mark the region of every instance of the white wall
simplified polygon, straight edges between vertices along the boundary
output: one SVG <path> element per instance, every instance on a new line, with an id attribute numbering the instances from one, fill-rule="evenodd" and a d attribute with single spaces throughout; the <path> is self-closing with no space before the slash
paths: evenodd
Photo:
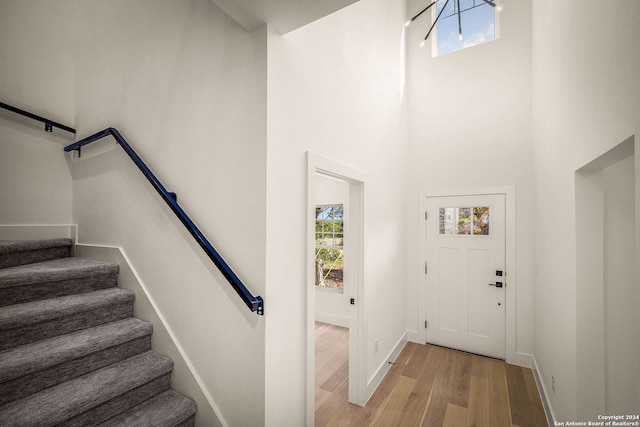
<path id="1" fill-rule="evenodd" d="M 334 288 L 324 287 L 316 287 L 316 320 L 341 326 L 349 327 L 349 305 L 348 301 L 349 285 L 348 281 L 343 281 L 343 292 L 338 291 Z M 316 199 L 316 205 L 343 204 L 345 215 L 345 238 L 349 239 L 349 220 L 350 216 L 349 201 L 349 185 L 347 182 L 331 178 L 317 174 L 315 183 Z M 347 253 L 345 259 L 345 270 L 349 268 L 349 258 Z"/>
<path id="2" fill-rule="evenodd" d="M 515 351 L 522 354 L 533 354 L 533 196 L 531 150 L 531 1 L 505 1 L 500 17 L 500 38 L 492 42 L 433 58 L 428 43 L 422 48 L 418 47 L 429 28 L 429 19 L 424 17 L 407 28 L 408 86 L 411 153 L 408 216 L 409 256 L 406 265 L 410 273 L 407 297 L 407 327 L 416 333 L 423 328 L 424 314 L 419 312 L 419 288 L 424 282 L 424 260 L 418 259 L 419 246 L 425 239 L 419 233 L 419 221 L 424 221 L 424 213 L 419 211 L 421 194 L 451 190 L 504 186 L 516 186 L 516 256 L 517 276 L 509 272 L 508 286 L 515 286 L 516 300 Z M 418 1 L 408 0 L 409 17 L 421 10 L 425 5 Z"/>
<path id="3" fill-rule="evenodd" d="M 402 189 L 405 184 L 406 144 L 402 24 L 405 19 L 404 1 L 363 0 L 334 14 L 284 36 L 271 32 L 269 36 L 267 203 L 267 295 L 270 311 L 266 318 L 266 426 L 300 426 L 305 424 L 306 332 L 306 248 L 310 243 L 306 238 L 306 151 L 310 150 L 365 173 L 365 290 L 367 373 L 371 377 L 405 332 L 404 260 L 406 252 L 404 216 L 405 198 Z M 374 355 L 372 342 L 379 339 L 379 352 Z"/>
<path id="4" fill-rule="evenodd" d="M 53 2 L 38 0 L 26 0 L 22 1 L 0 0 L 0 76 L 3 83 L 0 87 L 0 101 L 67 125 L 74 127 L 74 51 L 73 47 L 74 33 L 73 13 L 70 12 L 75 0 L 57 0 Z"/>
<path id="5" fill-rule="evenodd" d="M 640 55 L 637 48 L 640 42 L 640 36 L 635 28 L 640 16 L 640 3 L 634 0 L 617 1 L 601 7 L 575 0 L 561 2 L 542 0 L 533 2 L 533 145 L 536 200 L 534 213 L 536 220 L 535 254 L 536 258 L 535 297 L 535 358 L 557 420 L 581 420 L 584 414 L 577 406 L 576 348 L 576 288 L 582 284 L 576 282 L 576 235 L 574 226 L 575 210 L 575 171 L 623 141 L 640 132 L 640 86 L 636 83 L 640 65 Z M 551 392 L 551 374 L 556 374 L 556 393 Z M 639 190 L 636 185 L 636 210 Z"/>
<path id="6" fill-rule="evenodd" d="M 0 159 L 0 224 L 6 225 L 65 224 L 72 224 L 72 176 L 69 162 L 63 150 L 64 145 L 73 143 L 73 139 L 61 132 L 46 133 L 40 125 L 0 113 L 0 148 L 2 152 Z"/>
<path id="7" fill-rule="evenodd" d="M 45 2 L 34 0 L 19 2 L 0 0 L 0 101 L 73 127 L 74 88 L 73 81 L 72 17 L 65 13 L 72 2 L 68 0 L 57 2 Z M 44 125 L 0 109 L 0 145 L 2 152 L 0 159 L 0 224 L 70 224 L 72 215 L 71 172 L 63 152 L 64 145 L 73 142 L 73 135 L 56 129 L 52 134 L 44 132 Z M 60 42 L 56 47 L 51 41 Z"/>
<path id="8" fill-rule="evenodd" d="M 178 201 L 254 294 L 264 296 L 265 248 L 265 62 L 266 34 L 263 29 L 249 35 L 209 0 L 172 1 L 168 0 L 109 1 L 92 0 L 76 2 L 73 9 L 76 56 L 76 124 L 81 138 L 111 125 L 119 130 L 169 190 L 177 192 Z M 214 402 L 223 423 L 252 426 L 264 424 L 264 319 L 250 312 L 145 179 L 113 141 L 102 141 L 98 147 L 84 149 L 81 159 L 74 164 L 74 213 L 81 243 L 122 246 L 157 305 Z"/>

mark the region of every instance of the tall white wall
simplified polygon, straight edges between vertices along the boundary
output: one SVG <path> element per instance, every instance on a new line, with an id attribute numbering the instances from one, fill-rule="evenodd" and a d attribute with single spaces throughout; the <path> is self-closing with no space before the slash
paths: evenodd
<path id="1" fill-rule="evenodd" d="M 30 0 L 19 2 L 0 0 L 0 102 L 5 103 L 67 125 L 74 126 L 74 98 L 72 32 L 72 16 L 66 13 L 72 1 L 48 2 Z M 56 129 L 52 134 L 44 132 L 44 125 L 5 111 L 0 110 L 0 210 L 0 224 L 22 225 L 49 224 L 70 224 L 72 218 L 71 171 L 62 149 L 64 145 L 73 141 L 73 135 Z"/>
<path id="2" fill-rule="evenodd" d="M 500 15 L 500 38 L 494 41 L 434 58 L 430 51 L 430 42 L 421 49 L 419 46 L 430 26 L 430 20 L 423 16 L 407 29 L 408 88 L 411 152 L 408 218 L 409 256 L 406 263 L 410 274 L 407 295 L 407 322 L 410 330 L 419 331 L 426 315 L 419 312 L 419 290 L 424 282 L 423 261 L 417 258 L 424 237 L 419 234 L 419 221 L 424 221 L 424 213 L 419 211 L 421 194 L 437 191 L 503 186 L 516 186 L 516 256 L 517 276 L 509 272 L 508 286 L 515 286 L 516 298 L 515 352 L 525 354 L 533 354 L 533 196 L 531 150 L 531 1 L 503 1 L 504 8 Z M 424 8 L 423 2 L 408 0 L 409 17 Z"/>
<path id="3" fill-rule="evenodd" d="M 581 420 L 585 413 L 577 404 L 576 351 L 576 288 L 582 284 L 576 282 L 576 235 L 573 219 L 581 213 L 575 211 L 575 171 L 631 136 L 640 133 L 640 85 L 636 82 L 640 69 L 640 34 L 635 30 L 640 16 L 640 3 L 634 0 L 624 0 L 598 6 L 577 0 L 561 2 L 543 0 L 533 2 L 533 145 L 536 200 L 534 213 L 536 220 L 535 254 L 536 260 L 535 295 L 535 358 L 557 420 Z M 556 375 L 556 393 L 551 392 L 551 374 Z M 638 188 L 636 184 L 636 211 L 638 207 Z"/>
<path id="4" fill-rule="evenodd" d="M 307 262 L 305 256 L 309 243 L 306 236 L 306 151 L 310 150 L 361 171 L 367 176 L 364 186 L 365 257 L 366 365 L 367 376 L 372 376 L 405 332 L 405 259 L 406 252 L 404 214 L 405 202 L 404 191 L 407 148 L 404 101 L 403 35 L 401 27 L 406 17 L 403 0 L 362 0 L 340 11 L 284 36 L 271 32 L 269 36 L 267 194 L 267 295 L 270 311 L 266 319 L 266 426 L 300 426 L 305 424 Z M 379 352 L 374 355 L 374 339 L 379 339 Z"/>

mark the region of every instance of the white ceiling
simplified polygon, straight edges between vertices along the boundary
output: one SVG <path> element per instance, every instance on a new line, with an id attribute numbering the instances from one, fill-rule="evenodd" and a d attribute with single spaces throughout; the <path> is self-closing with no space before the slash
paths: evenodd
<path id="1" fill-rule="evenodd" d="M 246 30 L 250 32 L 267 23 L 280 33 L 285 34 L 337 11 L 359 0 L 211 0 L 220 8 L 235 20 Z"/>

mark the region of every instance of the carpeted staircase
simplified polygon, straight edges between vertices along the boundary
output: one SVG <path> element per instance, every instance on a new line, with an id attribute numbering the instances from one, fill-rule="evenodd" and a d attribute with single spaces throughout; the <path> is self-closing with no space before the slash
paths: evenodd
<path id="1" fill-rule="evenodd" d="M 118 265 L 71 257 L 72 241 L 67 238 L 41 241 L 0 241 L 0 426 L 143 426 L 147 427 L 178 426 L 194 426 L 196 403 L 171 389 L 172 360 L 151 350 L 152 325 L 133 317 L 134 293 L 117 287 Z"/>

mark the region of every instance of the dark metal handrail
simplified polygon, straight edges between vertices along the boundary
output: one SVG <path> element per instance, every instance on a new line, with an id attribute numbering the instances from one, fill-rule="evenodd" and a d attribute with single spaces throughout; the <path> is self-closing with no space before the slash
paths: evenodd
<path id="1" fill-rule="evenodd" d="M 190 218 L 178 204 L 176 194 L 167 191 L 166 189 L 127 142 L 122 136 L 116 128 L 108 128 L 104 130 L 65 147 L 63 151 L 67 152 L 76 150 L 81 154 L 81 147 L 111 135 L 124 150 L 176 215 L 228 281 L 248 307 L 259 315 L 264 315 L 264 302 L 262 297 L 252 295 L 242 282 L 223 259 Z"/>
<path id="2" fill-rule="evenodd" d="M 45 125 L 45 131 L 52 132 L 54 126 L 61 129 L 74 134 L 76 133 L 76 130 L 70 127 L 37 115 L 7 104 L 0 102 L 0 108 L 1 108 L 37 121 L 43 122 Z"/>

